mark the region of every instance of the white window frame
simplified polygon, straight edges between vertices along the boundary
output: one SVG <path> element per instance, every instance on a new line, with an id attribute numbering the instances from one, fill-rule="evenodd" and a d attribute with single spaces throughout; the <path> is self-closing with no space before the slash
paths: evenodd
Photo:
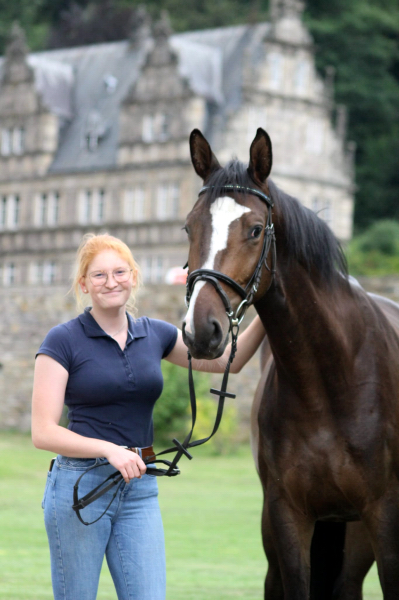
<path id="1" fill-rule="evenodd" d="M 142 141 L 148 143 L 154 141 L 155 137 L 155 120 L 153 115 L 144 115 L 142 123 Z"/>
<path id="2" fill-rule="evenodd" d="M 282 55 L 276 52 L 271 52 L 267 58 L 268 63 L 269 81 L 269 87 L 274 90 L 277 90 L 281 88 L 283 77 L 283 67 L 284 63 Z"/>
<path id="3" fill-rule="evenodd" d="M 16 155 L 22 155 L 24 151 L 25 133 L 23 127 L 14 127 L 12 131 L 12 153 Z"/>
<path id="4" fill-rule="evenodd" d="M 2 128 L 1 133 L 1 155 L 4 156 L 10 156 L 12 152 L 12 137 L 11 130 L 7 128 Z"/>
<path id="5" fill-rule="evenodd" d="M 51 285 L 55 283 L 56 275 L 56 265 L 55 261 L 45 261 L 43 264 L 42 278 L 42 282 L 47 285 Z"/>
<path id="6" fill-rule="evenodd" d="M 11 262 L 12 263 L 7 263 L 4 265 L 3 276 L 3 282 L 4 286 L 10 286 L 14 284 L 15 283 L 16 271 L 15 263 Z"/>
<path id="7" fill-rule="evenodd" d="M 3 195 L 2 195 L 0 199 L 0 229 L 5 229 L 7 226 L 8 200 L 7 196 Z"/>

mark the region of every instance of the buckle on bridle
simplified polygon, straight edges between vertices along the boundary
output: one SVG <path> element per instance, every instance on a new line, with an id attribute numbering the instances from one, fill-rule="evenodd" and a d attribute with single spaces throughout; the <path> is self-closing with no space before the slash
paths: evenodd
<path id="1" fill-rule="evenodd" d="M 249 306 L 245 306 L 248 304 L 248 299 L 244 299 L 239 305 L 237 308 L 234 318 L 232 317 L 233 313 L 227 313 L 228 316 L 232 327 L 238 327 L 244 319 L 246 311 L 248 307 Z"/>

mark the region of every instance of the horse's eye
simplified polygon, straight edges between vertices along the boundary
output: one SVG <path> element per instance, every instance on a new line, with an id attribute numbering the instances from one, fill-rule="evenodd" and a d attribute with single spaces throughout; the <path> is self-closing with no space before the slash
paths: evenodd
<path id="1" fill-rule="evenodd" d="M 260 237 L 261 234 L 263 229 L 261 226 L 256 226 L 252 229 L 250 237 L 252 238 L 256 238 Z"/>
<path id="2" fill-rule="evenodd" d="M 185 224 L 182 228 L 182 230 L 184 230 L 187 234 L 188 235 L 189 235 L 189 231 L 186 225 Z"/>

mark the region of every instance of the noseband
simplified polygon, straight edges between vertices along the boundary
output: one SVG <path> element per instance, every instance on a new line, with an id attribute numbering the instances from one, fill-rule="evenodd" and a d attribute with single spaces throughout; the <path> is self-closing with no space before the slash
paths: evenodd
<path id="1" fill-rule="evenodd" d="M 218 293 L 224 305 L 229 321 L 231 330 L 239 327 L 245 315 L 247 308 L 253 303 L 253 299 L 258 290 L 261 279 L 263 265 L 271 274 L 271 280 L 267 291 L 269 290 L 273 282 L 276 270 L 276 248 L 274 228 L 272 221 L 272 209 L 274 205 L 271 199 L 261 191 L 256 189 L 235 185 L 226 185 L 222 186 L 205 186 L 200 189 L 199 196 L 211 189 L 219 189 L 223 192 L 229 192 L 248 193 L 256 196 L 266 203 L 268 209 L 262 249 L 257 265 L 250 279 L 245 288 L 240 285 L 233 279 L 221 272 L 211 269 L 196 269 L 188 275 L 186 286 L 186 306 L 188 307 L 195 284 L 199 281 L 205 281 L 212 284 Z M 220 285 L 220 281 L 228 284 L 242 299 L 242 300 L 235 312 L 232 309 L 230 301 L 227 295 Z M 267 260 L 270 249 L 272 249 L 271 266 L 268 265 Z"/>

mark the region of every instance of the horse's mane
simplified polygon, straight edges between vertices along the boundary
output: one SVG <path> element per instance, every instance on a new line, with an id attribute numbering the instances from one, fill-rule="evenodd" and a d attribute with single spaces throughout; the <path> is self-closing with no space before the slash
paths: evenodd
<path id="1" fill-rule="evenodd" d="M 305 207 L 295 198 L 288 195 L 278 188 L 269 178 L 268 185 L 272 201 L 281 213 L 285 236 L 285 242 L 289 257 L 299 262 L 310 274 L 316 272 L 321 280 L 329 286 L 347 276 L 347 263 L 341 245 L 327 224 L 311 210 Z M 244 164 L 234 158 L 223 168 L 216 170 L 205 184 L 212 187 L 207 195 L 207 199 L 210 204 L 220 195 L 220 188 L 226 185 L 231 184 L 249 188 L 254 187 L 254 183 L 250 177 Z"/>

